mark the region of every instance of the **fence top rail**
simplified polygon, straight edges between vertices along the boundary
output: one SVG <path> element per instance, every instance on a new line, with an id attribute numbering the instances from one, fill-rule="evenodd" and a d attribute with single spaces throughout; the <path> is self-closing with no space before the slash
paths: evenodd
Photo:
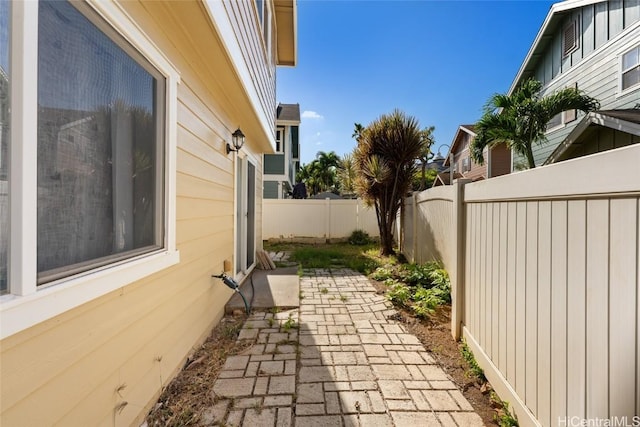
<path id="1" fill-rule="evenodd" d="M 435 187 L 416 193 L 416 202 L 419 203 L 437 200 L 440 200 L 453 202 L 455 193 L 454 187 L 452 184 L 447 186 L 443 186 Z"/>
<path id="2" fill-rule="evenodd" d="M 524 171 L 466 185 L 464 201 L 468 203 L 494 201 L 529 200 L 543 200 L 610 197 L 619 197 L 640 194 L 640 144 L 621 148 Z"/>

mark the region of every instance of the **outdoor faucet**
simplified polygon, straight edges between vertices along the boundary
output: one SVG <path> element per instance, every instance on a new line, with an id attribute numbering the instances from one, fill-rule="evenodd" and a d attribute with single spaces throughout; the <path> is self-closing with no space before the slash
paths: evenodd
<path id="1" fill-rule="evenodd" d="M 232 278 L 228 276 L 223 272 L 219 275 L 212 275 L 212 277 L 222 279 L 223 283 L 235 292 L 237 292 L 241 297 L 244 303 L 247 316 L 250 312 L 249 306 L 246 299 L 242 293 L 240 292 L 238 283 Z"/>

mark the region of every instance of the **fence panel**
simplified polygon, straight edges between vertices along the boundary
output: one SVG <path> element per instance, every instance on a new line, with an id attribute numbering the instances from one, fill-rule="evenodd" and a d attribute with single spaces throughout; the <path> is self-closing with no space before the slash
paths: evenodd
<path id="1" fill-rule="evenodd" d="M 638 314 L 640 255 L 639 219 L 640 215 L 640 145 L 621 149 L 465 186 L 466 234 L 464 335 L 499 394 L 516 408 L 522 425 L 567 425 L 572 416 L 582 420 L 631 419 L 639 410 L 637 401 L 639 346 Z M 592 179 L 596 169 L 599 179 Z"/>
<path id="2" fill-rule="evenodd" d="M 434 260 L 442 261 L 449 270 L 453 264 L 456 244 L 452 241 L 454 229 L 453 205 L 455 190 L 454 186 L 442 186 L 420 192 L 413 197 L 405 199 L 405 216 L 404 220 L 405 228 L 404 246 L 403 252 L 407 258 L 417 263 L 422 263 Z"/>
<path id="3" fill-rule="evenodd" d="M 347 238 L 355 229 L 363 230 L 373 237 L 379 236 L 377 221 L 374 208 L 367 208 L 361 200 L 341 200 L 327 199 L 323 200 L 307 199 L 263 199 L 263 239 L 314 239 L 318 240 L 341 239 Z"/>
<path id="4" fill-rule="evenodd" d="M 406 201 L 403 249 L 408 258 L 418 262 L 441 259 L 449 271 L 460 264 L 461 277 L 452 278 L 452 288 L 459 287 L 465 304 L 453 304 L 452 320 L 459 309 L 464 326 L 463 334 L 497 392 L 515 408 L 521 426 L 533 425 L 552 426 L 614 419 L 631 424 L 634 415 L 640 413 L 640 290 L 640 144 L 511 175 L 465 185 L 463 201 L 457 197 L 453 186 L 425 191 Z M 455 234 L 455 225 L 462 215 L 464 228 Z"/>

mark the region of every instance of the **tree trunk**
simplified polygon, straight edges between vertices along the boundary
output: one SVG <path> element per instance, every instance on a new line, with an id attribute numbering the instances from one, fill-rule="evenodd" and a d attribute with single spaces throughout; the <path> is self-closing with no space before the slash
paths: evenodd
<path id="1" fill-rule="evenodd" d="M 534 169 L 536 167 L 535 162 L 535 161 L 532 150 L 531 144 L 528 144 L 526 148 L 526 155 L 528 163 L 530 169 Z"/>
<path id="2" fill-rule="evenodd" d="M 421 169 L 421 183 L 420 190 L 425 190 L 426 188 L 426 162 L 422 162 Z"/>
<path id="3" fill-rule="evenodd" d="M 387 256 L 395 254 L 393 247 L 393 222 L 390 217 L 388 206 L 380 206 L 379 216 L 380 246 L 380 255 Z"/>

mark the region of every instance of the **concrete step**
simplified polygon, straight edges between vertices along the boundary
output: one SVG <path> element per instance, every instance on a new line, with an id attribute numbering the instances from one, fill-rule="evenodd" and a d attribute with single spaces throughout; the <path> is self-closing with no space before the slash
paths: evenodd
<path id="1" fill-rule="evenodd" d="M 245 297 L 251 309 L 258 311 L 265 311 L 275 308 L 284 310 L 287 309 L 298 308 L 300 304 L 299 294 L 300 290 L 298 271 L 297 265 L 290 267 L 278 268 L 274 270 L 262 270 L 254 269 L 251 275 L 240 287 L 240 291 Z M 235 293 L 226 305 L 225 310 L 225 314 L 231 314 L 238 309 L 245 311 L 245 306 L 240 294 Z"/>

